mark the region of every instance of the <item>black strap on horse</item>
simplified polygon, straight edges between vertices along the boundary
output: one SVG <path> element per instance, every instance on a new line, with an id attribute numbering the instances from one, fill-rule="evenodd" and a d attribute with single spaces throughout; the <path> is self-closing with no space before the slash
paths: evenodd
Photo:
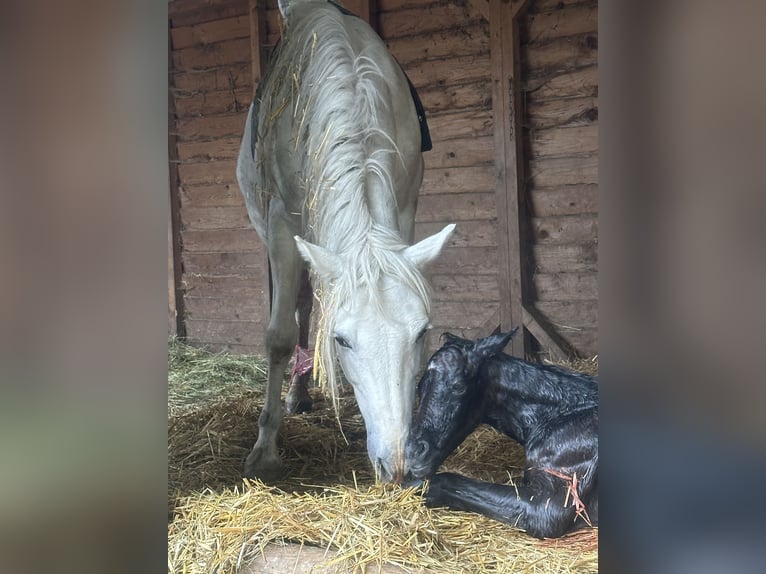
<path id="1" fill-rule="evenodd" d="M 415 106 L 417 118 L 419 123 L 421 135 L 421 152 L 430 151 L 433 147 L 427 122 L 425 111 L 423 105 L 415 88 L 405 71 L 399 63 L 399 65 L 407 81 L 412 99 Z M 260 83 L 253 101 L 253 114 L 251 120 L 251 149 L 253 157 L 255 157 L 255 147 L 258 125 L 258 104 L 260 93 Z M 342 14 L 359 18 L 359 16 L 330 0 L 328 2 L 339 10 Z M 279 43 L 278 39 L 276 48 Z"/>

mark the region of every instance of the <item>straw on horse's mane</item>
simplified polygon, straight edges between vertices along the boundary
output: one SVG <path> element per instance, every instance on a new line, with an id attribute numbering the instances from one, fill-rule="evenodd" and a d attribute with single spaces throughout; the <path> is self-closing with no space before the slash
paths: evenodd
<path id="1" fill-rule="evenodd" d="M 290 13 L 286 31 L 272 58 L 271 83 L 266 109 L 273 110 L 272 116 L 261 122 L 259 139 L 265 138 L 281 113 L 293 114 L 293 146 L 303 150 L 301 171 L 305 190 L 303 216 L 307 239 L 341 256 L 343 263 L 331 285 L 323 284 L 319 292 L 321 315 L 317 330 L 315 374 L 337 404 L 337 382 L 335 370 L 334 319 L 338 307 L 360 289 L 368 290 L 374 304 L 381 304 L 377 288 L 382 276 L 394 276 L 418 294 L 428 313 L 430 304 L 429 290 L 422 273 L 400 252 L 407 247 L 397 230 L 376 220 L 371 210 L 371 194 L 381 194 L 395 212 L 396 200 L 391 173 L 394 162 L 403 162 L 393 138 L 393 113 L 389 100 L 389 84 L 366 48 L 356 55 L 340 10 L 328 4 L 326 10 L 315 10 L 306 18 Z M 269 182 L 265 194 L 277 189 L 275 182 Z M 262 169 L 262 182 L 268 177 Z"/>
<path id="2" fill-rule="evenodd" d="M 398 237 L 391 237 L 391 248 L 376 244 L 387 237 L 381 231 L 373 229 L 369 238 L 355 249 L 349 251 L 344 255 L 343 266 L 333 283 L 320 287 L 318 298 L 320 309 L 320 316 L 317 326 L 315 350 L 314 375 L 322 387 L 328 390 L 336 409 L 338 405 L 336 366 L 336 350 L 333 335 L 335 328 L 335 318 L 339 306 L 350 300 L 351 295 L 363 289 L 368 293 L 373 303 L 383 310 L 379 290 L 380 280 L 385 276 L 394 276 L 418 294 L 426 310 L 430 315 L 430 291 L 423 275 L 411 262 L 401 255 L 401 249 L 405 247 Z"/>

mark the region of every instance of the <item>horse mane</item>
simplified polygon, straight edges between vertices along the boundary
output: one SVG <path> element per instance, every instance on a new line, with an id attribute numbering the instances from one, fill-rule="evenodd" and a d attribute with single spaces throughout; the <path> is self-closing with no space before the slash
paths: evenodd
<path id="1" fill-rule="evenodd" d="M 316 6 L 310 14 L 300 13 L 296 2 L 290 9 L 286 23 L 287 29 L 274 54 L 270 73 L 274 88 L 265 109 L 277 110 L 261 124 L 261 139 L 276 122 L 274 118 L 284 113 L 292 114 L 294 149 L 303 149 L 301 171 L 305 192 L 302 216 L 307 239 L 341 256 L 344 263 L 332 285 L 322 285 L 318 295 L 321 311 L 317 332 L 315 367 L 320 383 L 328 388 L 337 408 L 336 356 L 333 336 L 335 315 L 338 307 L 360 289 L 368 289 L 374 304 L 381 305 L 377 286 L 383 276 L 394 276 L 417 293 L 430 313 L 430 293 L 422 272 L 401 254 L 407 246 L 396 229 L 392 229 L 376 219 L 371 207 L 370 193 L 383 194 L 385 205 L 397 212 L 391 165 L 403 161 L 392 136 L 394 126 L 386 124 L 396 111 L 391 109 L 388 82 L 366 47 L 356 54 L 341 12 L 333 5 Z"/>

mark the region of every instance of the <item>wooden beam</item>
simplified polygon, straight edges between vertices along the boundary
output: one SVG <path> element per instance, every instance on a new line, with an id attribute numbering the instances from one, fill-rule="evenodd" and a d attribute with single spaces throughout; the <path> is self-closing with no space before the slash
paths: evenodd
<path id="1" fill-rule="evenodd" d="M 561 357 L 568 355 L 560 345 L 524 307 L 524 282 L 522 265 L 524 228 L 525 198 L 522 129 L 522 112 L 520 100 L 521 82 L 519 19 L 528 4 L 528 0 L 489 0 L 489 14 L 495 149 L 496 155 L 496 203 L 498 218 L 498 280 L 500 296 L 500 329 L 505 332 L 520 324 L 554 355 Z M 513 356 L 525 357 L 525 335 L 513 338 L 508 349 Z"/>
<path id="2" fill-rule="evenodd" d="M 519 220 L 520 155 L 521 151 L 517 106 L 519 89 L 518 64 L 519 44 L 518 27 L 513 11 L 508 9 L 509 0 L 489 0 L 490 45 L 496 174 L 496 194 L 498 246 L 498 280 L 500 295 L 500 329 L 505 332 L 522 323 L 522 289 L 520 255 L 521 251 Z M 512 338 L 508 351 L 515 356 L 524 358 L 524 336 Z"/>
<path id="3" fill-rule="evenodd" d="M 252 87 L 254 94 L 265 70 L 266 59 L 260 45 L 266 41 L 266 0 L 249 0 L 250 37 L 251 51 Z"/>
<path id="4" fill-rule="evenodd" d="M 172 195 L 172 187 L 169 186 L 168 202 L 168 334 L 177 336 L 178 332 L 176 295 L 176 282 L 174 244 L 172 205 L 173 200 Z"/>
<path id="5" fill-rule="evenodd" d="M 377 0 L 342 0 L 341 4 L 348 10 L 361 18 L 371 26 L 376 32 L 378 31 L 377 18 Z"/>
<path id="6" fill-rule="evenodd" d="M 527 6 L 529 4 L 529 0 L 510 0 L 511 7 L 510 14 L 512 19 L 516 20 L 521 13 Z M 505 0 L 506 5 L 509 0 Z"/>
<path id="7" fill-rule="evenodd" d="M 168 335 L 175 335 L 180 338 L 185 338 L 184 300 L 182 286 L 182 271 L 180 225 L 180 209 L 178 163 L 177 136 L 175 105 L 175 99 L 173 95 L 173 73 L 168 73 L 168 132 L 169 186 L 168 197 L 169 203 L 168 236 Z M 168 31 L 168 59 L 172 63 L 172 40 L 169 26 Z"/>
<path id="8" fill-rule="evenodd" d="M 522 311 L 523 319 L 523 326 L 538 340 L 543 352 L 548 354 L 551 362 L 559 362 L 573 358 L 576 354 L 574 350 L 568 345 L 561 338 L 551 334 L 548 330 L 544 328 L 542 322 L 536 317 L 537 313 L 533 310 L 524 306 Z"/>

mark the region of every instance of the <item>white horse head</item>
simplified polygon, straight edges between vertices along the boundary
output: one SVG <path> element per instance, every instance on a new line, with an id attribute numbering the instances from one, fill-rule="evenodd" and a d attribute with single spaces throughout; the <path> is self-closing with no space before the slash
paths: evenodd
<path id="1" fill-rule="evenodd" d="M 456 226 L 451 223 L 440 232 L 408 247 L 398 244 L 385 246 L 374 240 L 346 253 L 335 253 L 295 236 L 299 250 L 321 281 L 324 298 L 328 301 L 320 347 L 331 391 L 335 395 L 333 358 L 337 356 L 346 378 L 351 383 L 366 426 L 368 454 L 378 477 L 386 481 L 401 481 L 407 473 L 404 456 L 404 448 L 409 432 L 415 392 L 415 378 L 420 367 L 425 334 L 430 326 L 430 299 L 421 270 L 438 256 Z"/>

